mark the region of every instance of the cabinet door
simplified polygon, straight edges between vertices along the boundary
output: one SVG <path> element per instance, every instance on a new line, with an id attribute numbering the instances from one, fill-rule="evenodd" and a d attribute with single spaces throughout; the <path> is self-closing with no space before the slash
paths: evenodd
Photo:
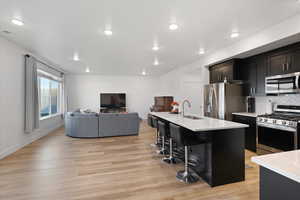
<path id="1" fill-rule="evenodd" d="M 213 67 L 215 68 L 211 68 L 210 71 L 210 83 L 214 83 L 218 82 L 218 73 L 217 68 Z"/>
<path id="2" fill-rule="evenodd" d="M 226 64 L 225 64 L 220 68 L 221 74 L 221 81 L 223 82 L 225 79 L 230 82 L 231 81 L 234 79 L 233 74 L 233 65 L 230 63 Z"/>
<path id="3" fill-rule="evenodd" d="M 300 47 L 299 47 L 295 49 L 291 52 L 290 57 L 291 55 L 291 61 L 288 65 L 288 72 L 291 73 L 296 72 L 300 72 Z"/>
<path id="4" fill-rule="evenodd" d="M 232 60 L 219 64 L 215 65 L 211 67 L 210 68 L 210 83 L 223 82 L 225 79 L 226 78 L 228 82 L 235 80 L 235 66 L 236 60 Z"/>
<path id="5" fill-rule="evenodd" d="M 245 124 L 249 125 L 249 128 L 246 128 L 245 133 L 245 147 L 246 149 L 251 151 L 256 152 L 256 118 L 254 117 L 250 117 L 237 115 L 233 115 L 233 121 L 236 122 Z"/>
<path id="6" fill-rule="evenodd" d="M 255 92 L 256 95 L 263 96 L 265 95 L 265 79 L 267 75 L 267 58 L 264 54 L 257 57 L 257 84 Z"/>
<path id="7" fill-rule="evenodd" d="M 244 82 L 244 95 L 248 96 L 251 95 L 255 95 L 255 91 L 257 86 L 256 76 L 257 78 L 257 66 L 256 57 L 252 57 L 248 59 L 245 59 L 242 63 L 240 67 L 241 78 Z"/>
<path id="8" fill-rule="evenodd" d="M 279 54 L 274 54 L 269 56 L 268 63 L 269 67 L 269 71 L 268 75 L 270 76 L 283 74 L 288 73 L 287 70 L 287 64 L 289 61 L 289 54 L 287 53 L 277 53 Z"/>

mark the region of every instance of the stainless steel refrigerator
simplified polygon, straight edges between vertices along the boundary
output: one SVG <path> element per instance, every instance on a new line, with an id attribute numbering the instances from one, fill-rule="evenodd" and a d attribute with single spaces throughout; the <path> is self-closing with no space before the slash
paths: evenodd
<path id="1" fill-rule="evenodd" d="M 227 120 L 232 120 L 232 113 L 237 112 L 246 112 L 246 107 L 245 96 L 243 96 L 243 86 L 240 84 L 218 83 L 206 85 L 204 87 L 204 116 L 215 118 Z"/>

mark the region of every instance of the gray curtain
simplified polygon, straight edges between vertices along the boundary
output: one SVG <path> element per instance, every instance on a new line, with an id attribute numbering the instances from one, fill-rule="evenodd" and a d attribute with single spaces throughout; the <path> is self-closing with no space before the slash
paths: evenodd
<path id="1" fill-rule="evenodd" d="M 25 59 L 25 131 L 26 133 L 30 133 L 39 128 L 39 104 L 38 87 L 37 66 L 37 61 L 32 57 L 26 54 Z"/>

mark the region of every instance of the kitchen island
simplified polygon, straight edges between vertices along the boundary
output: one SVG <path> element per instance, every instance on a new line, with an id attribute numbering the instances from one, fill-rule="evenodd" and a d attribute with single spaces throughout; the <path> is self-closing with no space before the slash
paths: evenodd
<path id="1" fill-rule="evenodd" d="M 196 115 L 183 117 L 182 115 L 163 112 L 151 112 L 150 114 L 157 117 L 160 120 L 166 122 L 166 124 L 172 123 L 182 127 L 183 128 L 188 130 L 194 134 L 198 134 L 199 136 L 205 134 L 208 139 L 207 143 L 191 147 L 192 152 L 191 156 L 196 157 L 198 161 L 196 167 L 194 167 L 197 174 L 212 187 L 237 182 L 245 180 L 245 157 L 244 153 L 245 143 L 245 129 L 248 125 L 222 120 Z"/>
<path id="2" fill-rule="evenodd" d="M 261 156 L 252 157 L 252 161 L 260 165 L 260 200 L 296 200 L 300 199 L 300 192 L 299 194 L 300 186 L 300 150 L 294 150 L 296 151 L 291 151 L 279 153 L 275 153 Z"/>

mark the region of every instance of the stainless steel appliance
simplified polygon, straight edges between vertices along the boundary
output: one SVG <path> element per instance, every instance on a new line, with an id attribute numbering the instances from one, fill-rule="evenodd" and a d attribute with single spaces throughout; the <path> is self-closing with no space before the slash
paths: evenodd
<path id="1" fill-rule="evenodd" d="M 266 77 L 265 81 L 266 87 L 265 85 L 267 95 L 289 94 L 300 93 L 300 72 L 296 72 L 298 73 L 293 73 L 289 74 Z"/>
<path id="2" fill-rule="evenodd" d="M 204 88 L 204 114 L 205 116 L 215 118 L 227 120 L 232 120 L 232 113 L 237 112 L 246 112 L 245 98 L 243 95 L 242 85 L 240 84 L 220 83 L 215 83 L 213 84 L 205 85 Z"/>
<path id="3" fill-rule="evenodd" d="M 257 154 L 265 154 L 284 151 L 294 150 L 299 148 L 299 139 L 298 135 L 300 118 L 300 106 L 284 105 L 277 105 L 277 106 L 272 114 L 263 115 L 257 116 Z"/>

